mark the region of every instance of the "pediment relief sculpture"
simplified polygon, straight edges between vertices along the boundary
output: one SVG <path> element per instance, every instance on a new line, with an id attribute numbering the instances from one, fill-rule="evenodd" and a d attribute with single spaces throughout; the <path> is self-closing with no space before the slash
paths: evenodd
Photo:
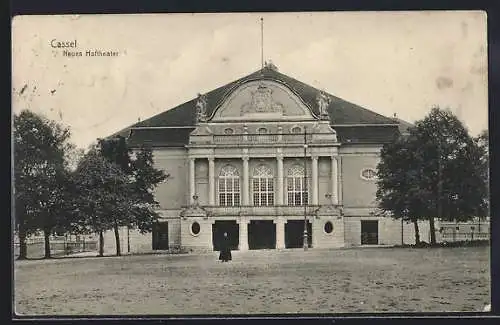
<path id="1" fill-rule="evenodd" d="M 272 89 L 263 84 L 259 84 L 256 90 L 251 92 L 251 102 L 241 105 L 241 115 L 256 113 L 276 113 L 283 114 L 283 105 L 280 103 L 274 101 L 273 97 L 273 93 Z"/>

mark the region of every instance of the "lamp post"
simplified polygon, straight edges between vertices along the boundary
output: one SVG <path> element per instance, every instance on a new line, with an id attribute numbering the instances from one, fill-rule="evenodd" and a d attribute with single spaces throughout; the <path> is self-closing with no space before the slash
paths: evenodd
<path id="1" fill-rule="evenodd" d="M 308 226 L 307 217 L 307 213 L 308 195 L 306 195 L 308 187 L 307 186 L 307 132 L 305 127 L 304 129 L 304 180 L 302 196 L 302 202 L 304 206 L 304 222 L 303 243 L 303 247 L 304 251 L 307 251 L 308 247 L 308 235 L 307 224 Z"/>
<path id="2" fill-rule="evenodd" d="M 130 228 L 131 227 L 127 226 L 127 250 L 129 254 L 130 252 Z"/>

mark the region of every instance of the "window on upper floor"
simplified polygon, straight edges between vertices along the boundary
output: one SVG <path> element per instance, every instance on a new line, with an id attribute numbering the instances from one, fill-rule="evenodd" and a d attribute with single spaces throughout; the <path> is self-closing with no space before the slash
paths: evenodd
<path id="1" fill-rule="evenodd" d="M 218 180 L 218 185 L 219 205 L 224 206 L 240 206 L 240 177 L 238 171 L 235 167 L 230 165 L 225 165 L 221 170 Z"/>
<path id="2" fill-rule="evenodd" d="M 256 206 L 270 206 L 274 205 L 274 181 L 273 174 L 272 170 L 268 167 L 264 165 L 261 165 L 254 169 L 252 180 L 253 198 L 253 204 Z"/>
<path id="3" fill-rule="evenodd" d="M 224 130 L 224 134 L 229 135 L 233 134 L 234 132 L 235 131 L 231 128 L 227 128 Z"/>
<path id="4" fill-rule="evenodd" d="M 261 134 L 267 134 L 268 130 L 266 128 L 262 127 L 258 128 L 258 133 Z"/>
<path id="5" fill-rule="evenodd" d="M 292 133 L 297 134 L 302 133 L 302 129 L 300 127 L 296 126 L 292 128 L 291 131 Z"/>
<path id="6" fill-rule="evenodd" d="M 287 175 L 287 201 L 288 205 L 295 206 L 304 205 L 308 203 L 308 190 L 306 185 L 305 174 L 305 170 L 303 166 L 298 165 L 294 165 L 288 170 Z"/>

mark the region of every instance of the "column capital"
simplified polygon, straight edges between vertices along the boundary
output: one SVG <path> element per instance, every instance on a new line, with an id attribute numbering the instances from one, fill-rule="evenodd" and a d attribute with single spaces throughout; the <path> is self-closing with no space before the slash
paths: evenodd
<path id="1" fill-rule="evenodd" d="M 283 154 L 279 153 L 278 153 L 276 157 L 277 160 L 283 160 L 284 158 Z"/>
<path id="2" fill-rule="evenodd" d="M 313 160 L 318 160 L 319 156 L 317 155 L 312 155 L 311 158 Z"/>
<path id="3" fill-rule="evenodd" d="M 214 161 L 215 159 L 215 157 L 214 156 L 210 156 L 206 158 L 210 161 Z"/>
<path id="4" fill-rule="evenodd" d="M 248 161 L 249 160 L 249 156 L 245 155 L 243 156 L 242 157 L 243 162 L 244 161 Z"/>

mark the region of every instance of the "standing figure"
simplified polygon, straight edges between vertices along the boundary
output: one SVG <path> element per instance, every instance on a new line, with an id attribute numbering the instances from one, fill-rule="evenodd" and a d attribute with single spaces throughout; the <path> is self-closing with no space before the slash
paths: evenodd
<path id="1" fill-rule="evenodd" d="M 322 91 L 321 90 L 317 97 L 317 101 L 319 109 L 320 115 L 323 117 L 328 117 L 328 107 L 330 103 L 330 98 Z"/>
<path id="2" fill-rule="evenodd" d="M 229 238 L 227 232 L 224 232 L 223 237 L 224 235 L 223 240 L 221 244 L 219 259 L 220 260 L 223 262 L 227 262 L 231 260 L 232 260 Z"/>
<path id="3" fill-rule="evenodd" d="M 196 118 L 197 122 L 205 122 L 207 119 L 207 99 L 205 95 L 199 94 L 198 95 L 196 103 Z"/>

